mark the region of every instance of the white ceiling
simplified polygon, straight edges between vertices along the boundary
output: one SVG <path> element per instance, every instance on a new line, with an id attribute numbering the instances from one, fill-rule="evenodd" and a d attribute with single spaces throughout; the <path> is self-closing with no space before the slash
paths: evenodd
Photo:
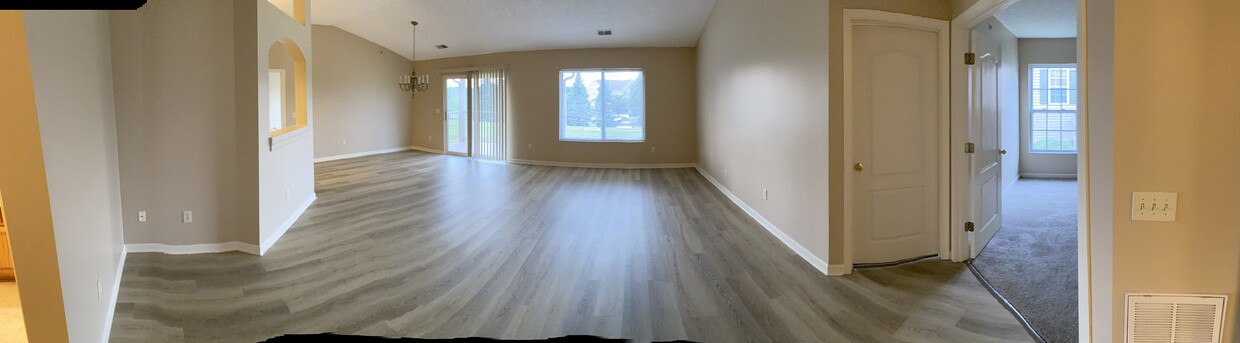
<path id="1" fill-rule="evenodd" d="M 994 16 L 1019 38 L 1076 38 L 1077 18 L 1077 0 L 1021 0 L 997 12 Z"/>
<path id="2" fill-rule="evenodd" d="M 690 47 L 696 44 L 716 0 L 313 0 L 311 11 L 311 23 L 335 26 L 411 58 L 413 36 L 409 22 L 415 20 L 419 22 L 417 33 L 417 60 L 423 60 L 501 52 L 577 48 L 645 47 Z M 614 33 L 610 36 L 598 36 L 596 30 L 609 29 Z M 434 45 L 447 44 L 449 49 L 437 50 Z"/>

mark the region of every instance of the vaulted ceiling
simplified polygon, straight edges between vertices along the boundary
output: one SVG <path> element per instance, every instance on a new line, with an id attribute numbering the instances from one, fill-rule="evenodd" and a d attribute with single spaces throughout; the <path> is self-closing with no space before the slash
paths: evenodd
<path id="1" fill-rule="evenodd" d="M 1077 0 L 1021 0 L 997 12 L 994 16 L 1019 38 L 1074 38 L 1077 34 Z"/>
<path id="2" fill-rule="evenodd" d="M 397 52 L 412 59 L 414 36 L 409 21 L 418 21 L 416 60 L 424 60 L 500 52 L 578 48 L 651 47 L 695 47 L 716 0 L 314 0 L 311 9 L 312 24 L 335 26 Z M 599 36 L 596 30 L 612 30 L 611 36 Z M 447 45 L 448 49 L 436 49 L 435 45 Z"/>

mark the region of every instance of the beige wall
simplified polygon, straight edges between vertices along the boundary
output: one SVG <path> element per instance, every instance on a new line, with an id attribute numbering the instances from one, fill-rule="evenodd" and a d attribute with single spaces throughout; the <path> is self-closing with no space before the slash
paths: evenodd
<path id="1" fill-rule="evenodd" d="M 828 183 L 828 93 L 828 77 L 837 74 L 828 70 L 828 32 L 839 32 L 828 28 L 828 2 L 824 0 L 762 2 L 742 0 L 719 0 L 709 19 L 699 43 L 699 147 L 698 163 L 724 186 L 819 260 L 826 261 L 828 253 Z M 769 200 L 763 200 L 763 188 L 769 189 Z"/>
<path id="2" fill-rule="evenodd" d="M 927 0 L 923 1 L 901 0 L 837 0 L 830 2 L 830 10 L 829 14 L 830 30 L 829 40 L 830 44 L 830 83 L 829 112 L 835 115 L 830 116 L 829 128 L 830 146 L 828 156 L 832 156 L 826 169 L 817 172 L 815 178 L 830 174 L 830 228 L 843 228 L 843 216 L 839 214 L 843 209 L 843 178 L 840 172 L 850 163 L 842 160 L 843 152 L 842 128 L 843 124 L 843 69 L 842 61 L 843 51 L 842 9 L 869 9 L 908 14 L 943 20 L 949 19 L 951 9 L 947 0 Z M 830 261 L 841 261 L 844 257 L 842 250 L 844 240 L 843 229 L 830 231 L 831 251 Z"/>
<path id="3" fill-rule="evenodd" d="M 314 94 L 316 130 L 314 144 L 314 153 L 317 158 L 412 146 L 414 142 L 412 117 L 413 99 L 409 93 L 401 91 L 395 84 L 397 76 L 409 74 L 412 68 L 411 61 L 390 50 L 333 26 L 314 25 L 313 31 L 315 82 Z"/>
<path id="4" fill-rule="evenodd" d="M 314 198 L 313 152 L 314 148 L 314 100 L 307 98 L 307 126 L 290 134 L 302 137 L 274 150 L 269 145 L 269 110 L 267 84 L 269 47 L 282 39 L 296 44 L 306 61 L 306 95 L 313 95 L 314 81 L 311 29 L 309 25 L 302 25 L 266 0 L 241 0 L 235 9 L 237 18 L 258 18 L 252 32 L 248 22 L 236 30 L 237 58 L 237 105 L 239 158 L 248 159 L 257 152 L 257 174 L 250 173 L 250 169 L 240 169 L 243 185 L 253 175 L 258 177 L 257 194 L 247 190 L 242 197 L 258 196 L 258 241 L 262 252 L 274 244 L 281 234 L 280 229 L 286 227 L 304 204 Z M 305 16 L 309 17 L 310 9 L 307 5 Z"/>
<path id="5" fill-rule="evenodd" d="M 593 49 L 514 52 L 423 61 L 416 62 L 417 73 L 432 75 L 430 91 L 418 94 L 414 102 L 414 145 L 437 150 L 443 150 L 443 79 L 439 74 L 440 70 L 461 67 L 507 65 L 510 147 L 510 159 L 580 163 L 633 164 L 688 163 L 695 162 L 696 138 L 696 65 L 694 48 L 628 48 L 624 49 Z M 595 142 L 568 142 L 559 140 L 559 70 L 576 68 L 644 68 L 646 91 L 646 141 L 641 143 Z"/>
<path id="6" fill-rule="evenodd" d="M 980 0 L 950 0 L 951 12 L 950 14 L 953 19 L 961 14 L 977 3 Z M 909 0 L 912 1 L 917 1 L 915 0 Z"/>
<path id="7" fill-rule="evenodd" d="M 1114 318 L 1111 326 L 1116 342 L 1123 338 L 1123 297 L 1125 292 L 1205 293 L 1231 295 L 1227 313 L 1229 326 L 1223 341 L 1234 342 L 1237 287 L 1240 276 L 1240 191 L 1240 155 L 1235 147 L 1240 146 L 1240 57 L 1240 45 L 1233 44 L 1240 35 L 1240 1 L 1197 0 L 1168 2 L 1156 0 L 1114 0 L 1114 116 L 1113 237 L 1114 249 L 1112 311 Z M 1163 191 L 1180 193 L 1177 222 L 1139 222 L 1129 220 L 1132 191 Z M 1091 50 L 1089 65 L 1109 62 L 1093 60 Z"/>
<path id="8" fill-rule="evenodd" d="M 4 206 L 15 269 L 21 281 L 20 291 L 29 342 L 68 342 L 69 337 L 64 303 L 61 290 L 61 277 L 52 211 L 40 129 L 23 12 L 17 11 L 0 11 L 0 46 L 6 47 L 0 50 L 0 102 L 6 105 L 0 113 L 0 127 L 4 127 L 4 134 L 0 134 L 1 162 L 10 167 L 0 168 L 0 196 L 4 196 Z"/>
<path id="9" fill-rule="evenodd" d="M 235 134 L 237 123 L 234 118 L 235 104 L 233 1 L 162 1 L 149 2 L 138 11 L 111 11 L 113 67 L 115 91 L 126 243 L 152 243 L 182 245 L 239 241 L 257 244 L 253 225 L 246 229 L 238 218 L 237 164 Z M 181 212 L 188 210 L 194 211 L 193 223 L 182 223 Z M 137 222 L 137 211 L 147 210 L 148 222 Z"/>
<path id="10" fill-rule="evenodd" d="M 428 92 L 420 93 L 414 101 L 414 146 L 443 150 L 443 86 L 439 70 L 462 67 L 506 65 L 509 91 L 510 159 L 579 163 L 634 164 L 693 163 L 696 148 L 695 57 L 693 48 L 631 48 L 627 49 L 592 49 L 515 52 L 443 59 L 417 62 L 417 72 L 432 74 L 432 84 Z M 619 143 L 567 142 L 559 140 L 559 70 L 576 68 L 643 68 L 646 85 L 646 141 L 641 143 Z"/>
<path id="11" fill-rule="evenodd" d="M 999 69 L 999 90 L 1000 130 L 1001 148 L 1008 151 L 1007 155 L 1002 155 L 1002 172 L 1001 185 L 1006 189 L 1012 186 L 1019 178 L 1019 167 L 1025 162 L 1020 156 L 1021 129 L 1020 124 L 1020 93 L 1018 66 L 1018 38 L 999 21 L 991 16 L 973 28 L 980 36 L 998 45 L 1000 62 Z"/>
<path id="12" fill-rule="evenodd" d="M 160 0 L 150 2 L 137 11 L 111 11 L 113 62 L 121 167 L 121 182 L 127 243 L 149 243 L 171 245 L 211 244 L 236 242 L 265 247 L 277 231 L 305 201 L 313 197 L 312 128 L 303 129 L 303 137 L 276 151 L 269 150 L 267 80 L 269 49 L 278 39 L 287 38 L 299 45 L 310 71 L 310 27 L 298 23 L 265 0 L 195 2 Z M 194 211 L 193 223 L 182 223 L 181 211 Z M 148 212 L 148 222 L 137 222 L 135 213 L 144 210 Z M 308 101 L 308 113 L 312 113 L 313 101 Z M 307 95 L 314 91 L 309 81 Z"/>
<path id="13" fill-rule="evenodd" d="M 44 165 L 54 227 L 65 316 L 69 340 L 75 342 L 100 342 L 108 328 L 123 251 L 120 184 L 117 151 L 108 20 L 107 14 L 95 11 L 50 12 L 26 11 L 26 28 L 44 159 Z M 22 198 L 9 198 L 9 202 L 21 202 Z M 19 226 L 13 226 L 12 231 L 24 230 Z"/>
<path id="14" fill-rule="evenodd" d="M 294 0 L 266 0 L 270 3 L 275 7 L 289 16 L 293 16 L 295 12 L 294 6 L 295 8 Z"/>
<path id="15" fill-rule="evenodd" d="M 1019 39 L 1020 69 L 1020 120 L 1021 126 L 1020 135 L 1020 173 L 1025 174 L 1051 174 L 1075 176 L 1077 172 L 1077 154 L 1037 154 L 1029 153 L 1029 144 L 1030 102 L 1029 95 L 1030 91 L 1029 64 L 1076 64 L 1076 38 L 1060 38 L 1058 39 Z"/>

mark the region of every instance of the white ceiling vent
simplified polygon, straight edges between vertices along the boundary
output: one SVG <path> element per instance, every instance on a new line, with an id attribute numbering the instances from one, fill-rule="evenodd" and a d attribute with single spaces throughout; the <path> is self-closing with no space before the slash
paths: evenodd
<path id="1" fill-rule="evenodd" d="M 1223 313 L 1227 295 L 1154 294 L 1128 293 L 1126 297 L 1126 343 L 1219 343 L 1221 338 Z"/>

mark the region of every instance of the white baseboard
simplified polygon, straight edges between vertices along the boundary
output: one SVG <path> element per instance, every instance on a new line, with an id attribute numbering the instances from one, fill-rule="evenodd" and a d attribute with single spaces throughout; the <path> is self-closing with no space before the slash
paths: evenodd
<path id="1" fill-rule="evenodd" d="M 155 252 L 174 255 L 212 253 L 216 253 L 232 251 L 238 251 L 252 254 L 259 255 L 259 248 L 257 245 L 241 242 L 234 241 L 232 242 L 203 244 L 185 245 L 170 245 L 154 243 L 136 244 L 126 244 L 125 247 L 129 253 L 142 253 Z"/>
<path id="2" fill-rule="evenodd" d="M 828 275 L 844 275 L 848 272 L 838 273 L 833 273 L 832 267 L 822 260 L 815 256 L 805 248 L 781 231 L 774 225 L 763 217 L 756 211 L 732 193 L 712 176 L 699 166 L 693 165 L 694 168 L 734 203 L 788 247 L 822 273 Z M 833 270 L 839 272 L 841 267 L 837 267 Z M 845 269 L 851 270 L 851 266 Z"/>
<path id="3" fill-rule="evenodd" d="M 315 163 L 339 160 L 360 157 L 381 154 L 413 150 L 418 150 L 417 148 L 411 146 L 407 147 L 402 147 L 387 149 L 376 150 L 354 153 L 331 156 L 326 157 L 316 158 L 312 161 Z"/>
<path id="4" fill-rule="evenodd" d="M 1022 178 L 1027 178 L 1050 179 L 1077 179 L 1077 174 L 1073 173 L 1069 174 L 1043 173 L 1021 173 L 1020 176 Z"/>
<path id="5" fill-rule="evenodd" d="M 510 159 L 509 162 L 514 163 L 532 165 L 585 168 L 625 169 L 654 169 L 677 168 L 692 168 L 696 167 L 696 163 L 676 163 L 654 164 L 611 164 L 589 163 L 563 162 L 546 161 L 515 159 Z"/>
<path id="6" fill-rule="evenodd" d="M 259 248 L 259 255 L 261 256 L 281 238 L 296 221 L 312 204 L 317 198 L 316 194 L 312 193 L 310 198 L 305 201 L 292 215 L 284 221 L 274 234 L 261 242 Z"/>
<path id="7" fill-rule="evenodd" d="M 115 309 L 119 298 L 119 289 L 121 284 L 121 280 L 128 251 L 127 247 L 122 245 L 121 255 L 116 272 L 108 309 L 105 319 L 102 338 L 101 342 L 108 343 L 110 336 L 110 331 L 114 318 Z"/>
<path id="8" fill-rule="evenodd" d="M 831 276 L 840 276 L 844 275 L 851 274 L 853 269 L 851 265 L 837 264 L 832 264 L 827 267 L 828 271 L 827 274 Z"/>
<path id="9" fill-rule="evenodd" d="M 445 154 L 445 151 L 443 150 L 432 149 L 418 146 L 410 146 L 409 149 L 414 150 L 430 153 L 437 154 Z"/>

